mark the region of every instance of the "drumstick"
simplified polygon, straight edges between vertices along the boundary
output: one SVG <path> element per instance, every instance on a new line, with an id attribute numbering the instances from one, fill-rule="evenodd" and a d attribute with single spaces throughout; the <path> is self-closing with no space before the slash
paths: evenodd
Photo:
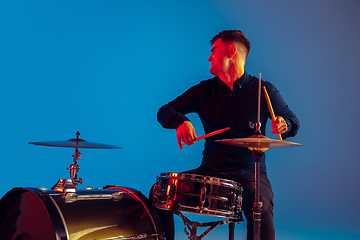
<path id="1" fill-rule="evenodd" d="M 226 128 L 218 130 L 215 131 L 204 135 L 199 137 L 196 137 L 195 141 L 196 141 L 209 137 L 213 136 L 228 130 L 231 128 L 229 127 Z M 184 143 L 181 143 L 181 145 L 185 145 L 187 143 L 182 142 Z"/>
<path id="2" fill-rule="evenodd" d="M 265 86 L 263 86 L 263 87 L 265 94 L 266 99 L 270 113 L 271 113 L 271 116 L 274 121 L 276 121 L 276 116 L 275 116 L 273 108 L 268 94 Z M 282 141 L 283 140 L 281 134 L 278 134 L 279 141 L 280 140 Z"/>
<path id="3" fill-rule="evenodd" d="M 261 71 L 259 74 L 259 79 L 258 94 L 258 111 L 257 120 L 256 131 L 260 132 L 260 126 L 261 128 L 260 121 L 260 108 L 261 92 Z"/>

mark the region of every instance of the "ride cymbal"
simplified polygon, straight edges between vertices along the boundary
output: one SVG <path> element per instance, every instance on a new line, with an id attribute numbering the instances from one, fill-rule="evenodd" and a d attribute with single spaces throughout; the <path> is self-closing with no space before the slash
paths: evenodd
<path id="1" fill-rule="evenodd" d="M 41 146 L 59 147 L 76 148 L 82 148 L 101 149 L 121 149 L 121 147 L 116 146 L 107 144 L 88 142 L 85 140 L 77 138 L 81 134 L 78 132 L 76 133 L 77 137 L 76 140 L 75 138 L 63 141 L 54 141 L 34 142 L 29 142 L 29 144 L 31 144 Z"/>
<path id="2" fill-rule="evenodd" d="M 270 139 L 262 135 L 255 135 L 250 137 L 246 138 L 222 139 L 224 140 L 215 140 L 215 142 L 219 142 L 225 144 L 234 146 L 250 148 L 248 149 L 252 150 L 265 151 L 271 148 L 285 148 L 289 147 L 304 146 L 301 144 L 285 141 Z"/>

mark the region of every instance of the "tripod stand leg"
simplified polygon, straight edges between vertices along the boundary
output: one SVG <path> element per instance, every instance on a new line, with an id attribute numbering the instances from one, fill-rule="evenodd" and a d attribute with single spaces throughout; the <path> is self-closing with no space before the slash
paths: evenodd
<path id="1" fill-rule="evenodd" d="M 199 240 L 202 239 L 197 236 L 197 227 L 195 226 L 194 225 L 191 229 L 191 231 L 190 238 L 188 239 L 193 240 Z"/>

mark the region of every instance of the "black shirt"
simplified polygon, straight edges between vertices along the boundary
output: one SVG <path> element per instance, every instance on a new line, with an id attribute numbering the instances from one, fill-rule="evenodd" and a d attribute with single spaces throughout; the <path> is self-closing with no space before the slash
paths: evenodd
<path id="1" fill-rule="evenodd" d="M 230 127 L 230 130 L 206 139 L 202 162 L 201 166 L 210 167 L 224 171 L 238 171 L 240 175 L 244 175 L 254 170 L 254 157 L 251 151 L 246 148 L 227 145 L 213 141 L 218 139 L 237 138 L 246 138 L 255 134 L 258 110 L 258 78 L 251 76 L 246 72 L 239 80 L 235 82 L 232 91 L 220 78 L 216 77 L 203 81 L 189 89 L 174 100 L 161 107 L 158 113 L 158 120 L 163 127 L 171 129 L 175 129 L 188 119 L 185 115 L 189 113 L 198 113 L 206 134 L 223 128 Z M 274 85 L 266 81 L 262 81 L 261 86 L 265 86 L 268 93 L 276 116 L 281 116 L 288 122 L 288 131 L 282 135 L 283 139 L 288 137 L 295 136 L 299 128 L 299 121 L 295 114 L 292 112 Z M 266 121 L 271 117 L 263 90 L 261 94 L 260 118 L 261 126 L 261 133 L 265 134 Z M 265 154 L 260 161 L 260 171 L 266 173 Z"/>

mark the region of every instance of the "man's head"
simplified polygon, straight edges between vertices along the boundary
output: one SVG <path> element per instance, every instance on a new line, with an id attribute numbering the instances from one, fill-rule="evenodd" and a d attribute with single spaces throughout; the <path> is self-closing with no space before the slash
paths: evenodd
<path id="1" fill-rule="evenodd" d="M 250 43 L 248 39 L 244 33 L 242 31 L 238 30 L 224 30 L 220 32 L 215 36 L 210 41 L 212 45 L 216 42 L 215 41 L 221 38 L 221 39 L 223 42 L 227 42 L 231 41 L 232 42 L 236 42 L 241 44 L 247 49 L 247 53 L 246 55 L 247 57 L 250 51 Z"/>
<path id="2" fill-rule="evenodd" d="M 208 60 L 211 62 L 210 73 L 219 77 L 225 82 L 229 82 L 229 79 L 235 80 L 241 77 L 244 72 L 244 67 L 246 59 L 250 50 L 250 44 L 246 36 L 241 31 L 237 30 L 224 30 L 214 37 L 210 42 L 212 43 L 211 54 Z"/>

